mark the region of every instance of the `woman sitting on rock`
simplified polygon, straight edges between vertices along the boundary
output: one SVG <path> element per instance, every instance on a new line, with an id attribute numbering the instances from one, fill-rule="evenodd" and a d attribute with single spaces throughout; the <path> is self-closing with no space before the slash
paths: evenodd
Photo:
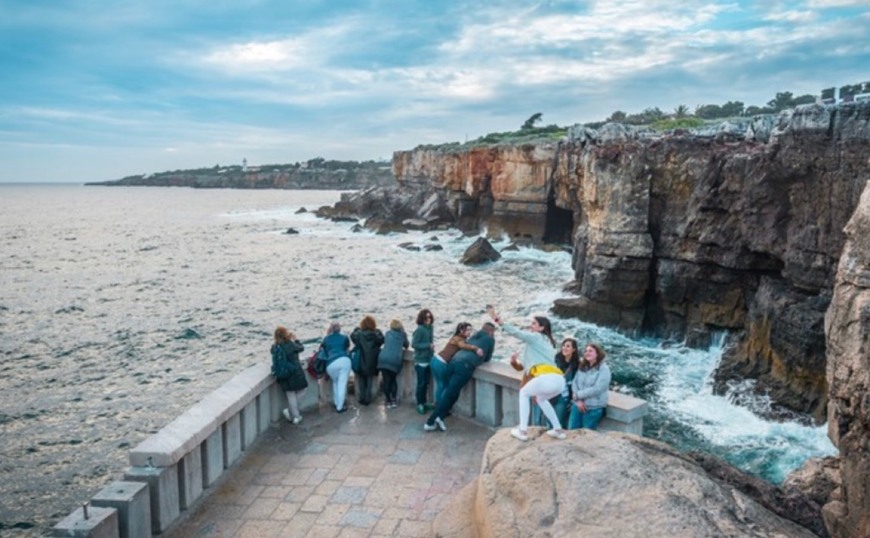
<path id="1" fill-rule="evenodd" d="M 611 372 L 607 364 L 603 362 L 605 358 L 605 352 L 599 344 L 589 343 L 585 348 L 583 356 L 572 384 L 572 404 L 569 420 L 569 429 L 575 429 L 584 428 L 593 430 L 597 429 L 607 407 L 609 386 L 612 378 Z"/>

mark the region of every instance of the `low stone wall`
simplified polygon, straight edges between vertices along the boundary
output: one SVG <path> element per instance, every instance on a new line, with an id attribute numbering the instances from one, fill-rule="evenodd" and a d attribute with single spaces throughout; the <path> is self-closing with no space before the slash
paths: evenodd
<path id="1" fill-rule="evenodd" d="M 270 364 L 264 363 L 248 368 L 208 395 L 155 434 L 148 437 L 129 452 L 130 467 L 124 472 L 124 480 L 114 482 L 99 492 L 84 506 L 75 510 L 54 527 L 54 536 L 117 538 L 144 538 L 163 532 L 196 503 L 213 484 L 238 461 L 264 431 L 280 418 L 287 400 L 270 374 Z M 472 381 L 463 390 L 454 410 L 456 415 L 470 418 L 490 427 L 514 425 L 518 420 L 518 394 L 520 375 L 506 363 L 485 363 L 476 370 Z M 629 396 L 611 392 L 610 401 L 601 429 L 641 434 L 647 402 Z M 331 401 L 331 383 L 309 379 L 309 387 L 300 403 L 302 411 L 318 407 L 321 400 Z M 412 404 L 417 381 L 411 353 L 407 352 L 399 381 L 399 392 L 404 402 Z"/>

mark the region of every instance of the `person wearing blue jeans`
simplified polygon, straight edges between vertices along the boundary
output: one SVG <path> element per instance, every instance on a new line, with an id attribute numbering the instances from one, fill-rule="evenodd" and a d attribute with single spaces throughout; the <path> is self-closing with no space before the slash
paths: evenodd
<path id="1" fill-rule="evenodd" d="M 424 431 L 432 431 L 439 429 L 443 431 L 447 429 L 444 420 L 459 397 L 462 389 L 471 379 L 477 366 L 491 359 L 495 344 L 494 334 L 495 326 L 487 321 L 478 332 L 468 338 L 468 343 L 477 347 L 482 353 L 464 349 L 457 351 L 447 366 L 447 381 L 443 391 L 441 399 L 437 401 L 433 412 L 424 424 Z"/>
<path id="2" fill-rule="evenodd" d="M 572 384 L 572 403 L 568 426 L 569 430 L 583 428 L 593 430 L 597 429 L 607 407 L 609 386 L 612 378 L 611 372 L 608 365 L 604 363 L 605 353 L 602 347 L 597 344 L 591 343 L 586 346 Z"/>
<path id="3" fill-rule="evenodd" d="M 446 386 L 448 377 L 448 365 L 458 350 L 468 350 L 476 352 L 481 358 L 485 353 L 478 347 L 468 343 L 467 340 L 472 333 L 472 325 L 466 322 L 462 322 L 457 325 L 454 333 L 441 351 L 433 356 L 430 362 L 430 367 L 432 376 L 435 382 L 435 388 L 434 397 L 436 404 L 442 398 L 442 394 Z"/>
<path id="4" fill-rule="evenodd" d="M 429 309 L 421 309 L 416 318 L 417 327 L 412 336 L 411 347 L 414 351 L 415 370 L 417 382 L 416 387 L 416 396 L 417 412 L 422 415 L 426 410 L 426 406 L 428 387 L 431 376 L 430 364 L 434 351 L 433 323 L 435 318 Z"/>

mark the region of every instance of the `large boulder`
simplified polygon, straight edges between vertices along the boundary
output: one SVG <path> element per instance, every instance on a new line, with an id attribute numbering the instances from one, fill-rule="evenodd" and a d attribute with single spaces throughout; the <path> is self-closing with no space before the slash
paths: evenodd
<path id="1" fill-rule="evenodd" d="M 482 237 L 479 238 L 467 248 L 460 260 L 464 265 L 477 265 L 489 262 L 497 261 L 501 258 L 501 254 L 493 247 L 489 241 Z"/>
<path id="2" fill-rule="evenodd" d="M 662 443 L 635 436 L 613 432 L 603 433 L 586 430 L 570 431 L 567 440 L 558 441 L 543 435 L 541 429 L 531 429 L 530 442 L 518 442 L 504 429 L 497 432 L 486 445 L 480 477 L 460 492 L 433 522 L 434 535 L 442 537 L 524 537 L 577 536 L 618 537 L 633 536 L 758 537 L 809 538 L 817 535 L 805 528 L 774 513 L 737 488 L 712 478 L 694 461 Z"/>

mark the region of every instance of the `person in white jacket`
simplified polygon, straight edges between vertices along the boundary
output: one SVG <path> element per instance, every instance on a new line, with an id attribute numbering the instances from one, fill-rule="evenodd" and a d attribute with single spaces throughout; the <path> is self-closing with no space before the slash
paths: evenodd
<path id="1" fill-rule="evenodd" d="M 565 383 L 563 373 L 555 364 L 555 344 L 549 319 L 543 316 L 535 316 L 530 321 L 529 329 L 525 331 L 503 322 L 492 308 L 488 310 L 493 320 L 507 333 L 520 339 L 526 344 L 521 357 L 518 351 L 511 356 L 511 364 L 516 369 L 522 369 L 524 373 L 524 383 L 519 390 L 519 423 L 517 428 L 512 428 L 510 434 L 521 441 L 529 440 L 527 432 L 531 405 L 530 401 L 533 397 L 554 428 L 546 432 L 549 436 L 559 439 L 565 439 L 565 432 L 549 400 L 562 393 Z"/>

